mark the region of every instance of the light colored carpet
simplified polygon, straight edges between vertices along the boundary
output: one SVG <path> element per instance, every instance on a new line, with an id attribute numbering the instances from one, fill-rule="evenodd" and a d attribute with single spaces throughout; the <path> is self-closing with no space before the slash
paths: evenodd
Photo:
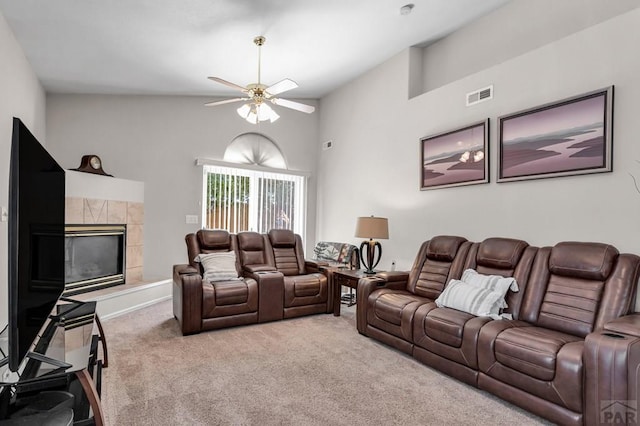
<path id="1" fill-rule="evenodd" d="M 103 370 L 102 401 L 108 425 L 438 425 L 505 425 L 548 424 L 536 417 L 489 394 L 450 378 L 377 341 L 358 334 L 355 325 L 355 306 L 344 310 L 341 317 L 325 314 L 269 323 L 238 327 L 182 337 L 171 311 L 171 302 L 167 301 L 104 322 L 110 358 L 109 368 Z"/>

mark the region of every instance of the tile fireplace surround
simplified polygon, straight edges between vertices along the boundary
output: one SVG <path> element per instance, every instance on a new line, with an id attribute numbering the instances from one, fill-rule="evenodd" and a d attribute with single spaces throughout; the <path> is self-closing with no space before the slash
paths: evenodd
<path id="1" fill-rule="evenodd" d="M 66 187 L 65 220 L 66 224 L 126 224 L 127 228 L 125 284 L 137 283 L 143 281 L 144 212 L 144 183 L 140 182 L 73 171 L 66 171 Z"/>

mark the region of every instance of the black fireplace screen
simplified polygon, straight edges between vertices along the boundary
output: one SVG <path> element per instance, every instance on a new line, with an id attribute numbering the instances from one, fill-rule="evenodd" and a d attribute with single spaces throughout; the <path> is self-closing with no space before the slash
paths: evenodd
<path id="1" fill-rule="evenodd" d="M 67 225 L 65 231 L 65 290 L 64 295 L 69 296 L 125 283 L 126 225 Z"/>

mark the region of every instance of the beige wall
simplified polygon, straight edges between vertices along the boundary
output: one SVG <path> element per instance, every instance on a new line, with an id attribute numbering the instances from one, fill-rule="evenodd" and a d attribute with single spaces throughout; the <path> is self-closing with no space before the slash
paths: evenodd
<path id="1" fill-rule="evenodd" d="M 3 16 L 0 12 L 0 207 L 8 208 L 8 189 L 9 163 L 13 117 L 19 117 L 36 137 L 44 144 L 45 130 L 45 94 L 28 61 Z M 0 222 L 0 326 L 7 323 L 7 246 L 7 222 Z"/>
<path id="2" fill-rule="evenodd" d="M 327 151 L 317 150 L 320 159 L 318 182 L 318 239 L 359 242 L 353 237 L 356 216 L 372 214 L 389 217 L 390 239 L 382 242 L 384 253 L 380 267 L 388 269 L 393 259 L 400 270 L 409 268 L 422 241 L 439 234 L 461 235 L 477 242 L 491 236 L 522 238 L 534 245 L 550 245 L 563 240 L 601 241 L 614 244 L 623 251 L 640 253 L 640 195 L 635 190 L 630 174 L 640 177 L 640 147 L 637 134 L 638 100 L 640 96 L 640 58 L 637 54 L 637 41 L 640 37 L 640 9 L 636 9 L 503 61 L 498 53 L 495 62 L 479 71 L 409 100 L 407 96 L 412 53 L 407 50 L 321 100 L 320 140 L 334 140 L 334 149 Z M 496 117 L 608 86 L 616 85 L 615 102 L 613 172 L 609 173 L 520 182 L 496 184 L 497 146 Z M 491 183 L 487 184 L 420 192 L 420 138 L 461 127 L 491 117 L 490 145 Z M 495 99 L 470 107 L 465 107 L 465 93 L 494 84 Z M 471 28 L 467 36 L 450 45 L 448 54 L 454 57 L 476 44 L 478 35 Z M 511 8 L 510 26 L 528 20 L 527 8 Z M 498 11 L 483 24 L 486 31 L 500 27 L 503 18 Z M 574 19 L 573 15 L 597 13 L 598 9 L 573 8 L 565 19 Z M 555 1 L 539 1 L 541 9 Z M 492 56 L 491 46 L 486 46 L 486 55 Z M 520 42 L 514 33 L 511 44 Z"/>
<path id="3" fill-rule="evenodd" d="M 261 132 L 278 144 L 286 159 L 290 169 L 308 171 L 312 173 L 309 185 L 307 244 L 315 243 L 315 177 L 316 159 L 314 154 L 317 143 L 317 114 L 309 115 L 280 108 L 281 119 L 271 124 L 252 125 L 239 118 L 236 112 L 237 104 L 209 108 L 202 105 L 212 99 L 205 97 L 73 95 L 47 95 L 47 137 L 51 153 L 66 168 L 78 167 L 82 154 L 97 154 L 102 158 L 104 171 L 116 177 L 144 182 L 145 221 L 144 244 L 144 279 L 169 278 L 173 264 L 187 262 L 185 234 L 196 231 L 200 226 L 185 223 L 185 215 L 201 215 L 202 181 L 202 168 L 194 164 L 198 157 L 222 160 L 226 146 L 239 134 L 247 132 Z"/>
<path id="4" fill-rule="evenodd" d="M 618 0 L 614 1 L 590 0 L 513 0 L 504 6 L 461 29 L 455 33 L 424 49 L 421 62 L 422 70 L 422 91 L 428 91 L 456 81 L 531 51 L 640 6 L 638 0 Z"/>

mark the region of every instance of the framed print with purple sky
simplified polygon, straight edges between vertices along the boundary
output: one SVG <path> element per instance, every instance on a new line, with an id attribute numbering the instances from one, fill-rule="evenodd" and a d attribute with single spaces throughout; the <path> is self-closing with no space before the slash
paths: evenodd
<path id="1" fill-rule="evenodd" d="M 498 182 L 606 172 L 612 171 L 612 145 L 613 85 L 607 88 L 523 111 L 499 118 L 499 157 Z"/>
<path id="2" fill-rule="evenodd" d="M 421 157 L 422 161 L 421 190 L 425 190 L 483 183 L 489 182 L 489 167 L 488 144 L 489 119 L 482 122 L 473 124 L 460 129 L 427 137 L 421 139 Z"/>

